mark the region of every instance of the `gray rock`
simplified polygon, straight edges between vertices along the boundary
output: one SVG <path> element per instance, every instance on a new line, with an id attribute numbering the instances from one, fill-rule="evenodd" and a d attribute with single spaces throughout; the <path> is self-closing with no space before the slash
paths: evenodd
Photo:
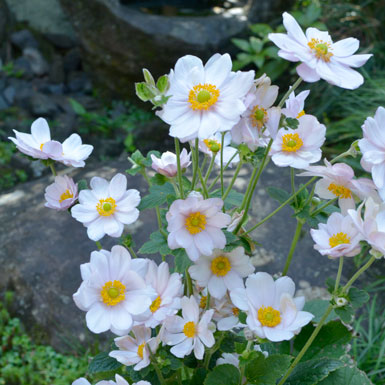
<path id="1" fill-rule="evenodd" d="M 47 73 L 48 71 L 48 65 L 46 61 L 40 52 L 36 48 L 28 47 L 23 50 L 23 56 L 29 61 L 31 69 L 34 74 L 34 75 L 41 76 Z"/>
<path id="2" fill-rule="evenodd" d="M 9 104 L 13 104 L 15 96 L 16 91 L 14 86 L 9 86 L 4 90 L 3 94 L 6 100 Z"/>
<path id="3" fill-rule="evenodd" d="M 9 108 L 9 104 L 7 102 L 6 98 L 1 95 L 0 96 L 0 110 L 4 110 L 8 108 Z"/>
<path id="4" fill-rule="evenodd" d="M 54 117 L 58 110 L 58 105 L 51 99 L 53 98 L 41 93 L 37 92 L 32 95 L 29 101 L 29 107 L 32 114 L 36 117 L 42 117 L 40 116 L 49 117 Z"/>
<path id="5" fill-rule="evenodd" d="M 68 73 L 79 70 L 81 67 L 81 54 L 79 48 L 76 47 L 68 51 L 64 57 L 63 62 L 63 67 L 65 72 Z"/>
<path id="6" fill-rule="evenodd" d="M 30 62 L 28 59 L 22 56 L 22 57 L 17 58 L 14 62 L 14 67 L 15 71 L 22 71 L 23 75 L 22 76 L 27 79 L 32 79 L 34 74 L 33 73 Z"/>
<path id="7" fill-rule="evenodd" d="M 38 48 L 38 42 L 30 31 L 26 29 L 15 32 L 13 32 L 10 37 L 11 42 L 21 50 L 23 50 L 26 48 Z"/>
<path id="8" fill-rule="evenodd" d="M 65 77 L 63 65 L 63 61 L 61 55 L 58 55 L 56 53 L 51 61 L 49 71 L 49 81 L 53 83 L 58 84 L 64 83 L 65 79 Z"/>
<path id="9" fill-rule="evenodd" d="M 52 44 L 58 48 L 64 49 L 68 49 L 73 48 L 75 43 L 73 39 L 73 37 L 63 34 L 53 33 L 47 33 L 43 35 L 52 43 Z"/>
<path id="10" fill-rule="evenodd" d="M 73 71 L 68 75 L 67 80 L 67 86 L 70 92 L 81 92 L 86 93 L 92 90 L 92 85 L 86 73 L 85 72 L 77 71 Z"/>

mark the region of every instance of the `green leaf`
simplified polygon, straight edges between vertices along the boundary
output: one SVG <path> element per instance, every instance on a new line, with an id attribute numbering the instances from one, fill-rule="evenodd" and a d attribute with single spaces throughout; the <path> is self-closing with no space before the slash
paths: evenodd
<path id="1" fill-rule="evenodd" d="M 171 254 L 171 251 L 168 246 L 167 239 L 158 231 L 153 233 L 150 236 L 150 241 L 146 242 L 142 246 L 138 251 L 138 253 L 143 254 L 156 254 L 167 255 Z"/>
<path id="2" fill-rule="evenodd" d="M 254 24 L 249 26 L 249 27 L 253 33 L 262 37 L 264 37 L 268 35 L 269 33 L 273 32 L 272 28 L 269 25 L 261 23 L 257 23 L 259 24 Z"/>
<path id="3" fill-rule="evenodd" d="M 361 290 L 357 288 L 353 287 L 351 287 L 348 293 L 348 298 L 353 308 L 358 308 L 360 307 L 369 300 L 370 296 L 369 295 L 365 290 Z"/>
<path id="4" fill-rule="evenodd" d="M 159 77 L 156 84 L 157 87 L 160 92 L 163 93 L 168 90 L 169 85 L 168 76 L 166 75 L 162 75 L 164 76 Z"/>
<path id="5" fill-rule="evenodd" d="M 151 186 L 149 190 L 149 194 L 143 197 L 138 207 L 141 211 L 145 209 L 152 208 L 159 206 L 166 202 L 169 195 L 174 196 L 175 192 L 171 184 L 167 182 L 163 185 L 155 185 Z"/>
<path id="6" fill-rule="evenodd" d="M 240 49 L 247 52 L 251 52 L 250 45 L 251 44 L 247 41 L 242 39 L 234 38 L 230 40 L 232 41 L 232 43 Z"/>
<path id="7" fill-rule="evenodd" d="M 164 185 L 167 181 L 167 177 L 164 176 L 164 175 L 157 173 L 151 178 L 150 179 L 151 183 L 158 185 Z"/>
<path id="8" fill-rule="evenodd" d="M 317 300 L 313 300 L 306 302 L 303 310 L 311 313 L 315 316 L 312 321 L 314 323 L 318 323 L 321 319 L 323 315 L 326 311 L 330 303 L 330 302 L 326 300 L 316 299 Z M 326 321 L 327 322 L 328 322 L 337 318 L 337 316 L 333 310 L 328 317 Z"/>
<path id="9" fill-rule="evenodd" d="M 296 366 L 291 374 L 286 381 L 284 385 L 315 385 L 324 379 L 332 372 L 344 366 L 344 363 L 341 361 L 324 358 L 322 359 L 317 359 L 301 362 Z"/>
<path id="10" fill-rule="evenodd" d="M 138 97 L 140 99 L 145 102 L 155 97 L 156 96 L 152 90 L 150 89 L 149 85 L 144 82 L 139 82 L 141 83 L 135 83 L 136 94 Z"/>
<path id="11" fill-rule="evenodd" d="M 203 382 L 207 374 L 207 370 L 204 368 L 197 368 L 194 373 L 189 383 L 189 385 L 201 385 Z"/>
<path id="12" fill-rule="evenodd" d="M 241 311 L 239 311 L 238 318 L 239 318 L 239 322 L 243 324 L 246 324 L 247 314 L 245 312 Z"/>
<path id="13" fill-rule="evenodd" d="M 220 346 L 220 351 L 223 352 L 228 353 L 232 353 L 237 352 L 237 346 L 242 345 L 243 347 L 241 351 L 242 353 L 245 349 L 247 343 L 243 337 L 238 335 L 234 333 L 226 333 L 224 338 Z"/>
<path id="14" fill-rule="evenodd" d="M 204 382 L 204 385 L 224 385 L 222 384 L 231 385 L 238 385 L 240 380 L 240 373 L 238 369 L 234 366 L 230 364 L 220 365 L 215 367 L 207 376 Z"/>
<path id="15" fill-rule="evenodd" d="M 180 248 L 182 249 L 177 249 L 172 251 L 171 253 L 175 256 L 174 263 L 174 269 L 176 272 L 183 273 L 188 267 L 192 265 L 192 261 L 188 258 L 185 249 Z"/>
<path id="16" fill-rule="evenodd" d="M 88 189 L 88 185 L 86 180 L 84 179 L 82 179 L 77 182 L 78 188 L 78 190 L 79 192 L 83 190 Z"/>
<path id="17" fill-rule="evenodd" d="M 87 114 L 87 112 L 86 110 L 79 102 L 72 98 L 70 98 L 68 99 L 71 105 L 71 106 L 76 114 L 80 116 Z"/>
<path id="18" fill-rule="evenodd" d="M 353 319 L 354 314 L 354 310 L 353 309 L 350 305 L 345 305 L 347 306 L 337 308 L 335 309 L 335 313 L 339 316 L 342 321 L 346 323 L 351 323 Z"/>
<path id="19" fill-rule="evenodd" d="M 121 367 L 123 365 L 116 360 L 108 355 L 108 352 L 102 352 L 95 356 L 92 360 L 89 365 L 88 372 L 91 374 L 102 372 L 114 371 Z"/>
<path id="20" fill-rule="evenodd" d="M 249 40 L 251 48 L 252 48 L 254 52 L 259 53 L 260 53 L 263 47 L 264 43 L 261 39 L 251 36 Z"/>
<path id="21" fill-rule="evenodd" d="M 285 118 L 286 124 L 286 126 L 292 129 L 297 129 L 299 124 L 299 120 L 294 118 L 287 117 Z"/>
<path id="22" fill-rule="evenodd" d="M 325 379 L 320 382 L 316 384 L 318 385 L 373 385 L 372 383 L 364 372 L 353 366 L 346 366 L 341 368 L 340 368 L 333 372 L 329 374 L 326 379 Z"/>
<path id="23" fill-rule="evenodd" d="M 246 365 L 245 375 L 250 382 L 260 385 L 275 385 L 278 379 L 283 376 L 290 364 L 292 357 L 288 355 L 277 354 L 268 356 L 266 359 L 263 354 L 259 352 L 258 353 L 255 358 L 249 361 Z"/>
<path id="24" fill-rule="evenodd" d="M 235 206 L 238 207 L 242 204 L 243 199 L 244 195 L 235 190 L 231 190 L 224 202 L 225 209 L 228 210 Z M 222 194 L 220 189 L 217 189 L 210 193 L 210 198 L 221 198 Z"/>
<path id="25" fill-rule="evenodd" d="M 288 199 L 289 199 L 290 195 L 287 191 L 276 187 L 267 187 L 267 192 L 269 195 L 271 197 L 276 200 L 280 203 L 282 204 L 283 203 Z"/>

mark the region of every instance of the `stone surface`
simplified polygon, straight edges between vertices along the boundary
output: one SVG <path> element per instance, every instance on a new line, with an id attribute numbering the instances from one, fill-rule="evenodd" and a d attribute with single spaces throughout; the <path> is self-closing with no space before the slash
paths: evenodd
<path id="1" fill-rule="evenodd" d="M 26 48 L 37 48 L 38 46 L 38 42 L 30 31 L 26 29 L 22 29 L 24 30 L 17 31 L 12 33 L 10 37 L 10 41 L 21 50 L 23 50 Z"/>

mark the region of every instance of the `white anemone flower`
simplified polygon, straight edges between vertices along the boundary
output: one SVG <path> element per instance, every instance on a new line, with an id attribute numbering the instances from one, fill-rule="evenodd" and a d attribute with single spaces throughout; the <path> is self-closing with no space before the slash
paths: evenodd
<path id="1" fill-rule="evenodd" d="M 194 350 L 195 357 L 200 360 L 204 357 L 204 346 L 209 348 L 213 346 L 215 342 L 213 334 L 213 326 L 210 322 L 214 312 L 213 308 L 204 312 L 200 315 L 198 304 L 193 296 L 189 297 L 183 297 L 181 301 L 182 311 L 182 317 L 178 316 L 172 316 L 167 318 L 165 322 L 165 330 L 162 338 L 164 343 L 174 346 L 169 350 L 177 357 L 182 358 L 189 354 Z"/>
<path id="2" fill-rule="evenodd" d="M 135 365 L 133 370 L 138 371 L 146 367 L 150 364 L 150 359 L 151 355 L 149 350 L 150 348 L 152 354 L 155 354 L 158 344 L 156 337 L 151 337 L 151 329 L 141 325 L 132 327 L 132 331 L 133 337 L 128 335 L 120 337 L 114 339 L 115 345 L 120 349 L 109 352 L 109 356 L 115 358 L 116 360 L 124 365 L 129 366 Z"/>
<path id="3" fill-rule="evenodd" d="M 278 167 L 286 167 L 288 166 L 299 169 L 308 167 L 310 163 L 314 163 L 320 160 L 322 155 L 321 147 L 325 140 L 326 127 L 318 122 L 318 121 L 314 116 L 308 115 L 304 115 L 299 121 L 297 130 L 282 128 L 279 130 L 271 148 L 270 153 L 272 156 L 272 160 Z"/>
<path id="4" fill-rule="evenodd" d="M 340 213 L 334 212 L 329 217 L 326 224 L 321 223 L 318 225 L 318 229 L 311 229 L 310 233 L 315 243 L 314 248 L 319 251 L 322 255 L 326 255 L 332 258 L 336 258 L 344 256 L 349 257 L 355 256 L 361 251 L 361 247 L 359 243 L 363 238 L 355 226 L 351 217 L 349 216 L 344 216 Z"/>
<path id="5" fill-rule="evenodd" d="M 46 207 L 60 211 L 61 210 L 65 210 L 71 207 L 75 203 L 78 198 L 78 187 L 76 183 L 70 178 L 66 175 L 62 176 L 56 176 L 54 183 L 48 186 L 45 190 Z"/>
<path id="6" fill-rule="evenodd" d="M 245 143 L 253 152 L 258 147 L 265 147 L 270 138 L 275 138 L 278 129 L 281 113 L 280 107 L 272 107 L 278 95 L 278 86 L 271 85 L 271 80 L 265 74 L 261 78 L 257 79 L 257 85 L 251 88 L 245 99 L 246 111 L 242 114 L 241 119 L 232 129 L 231 133 L 234 143 L 238 144 Z"/>
<path id="7" fill-rule="evenodd" d="M 246 326 L 240 323 L 239 318 L 239 310 L 232 302 L 227 294 L 225 297 L 219 300 L 215 298 L 214 307 L 214 312 L 213 319 L 217 324 L 217 330 L 224 331 L 231 330 L 235 328 L 240 328 Z"/>
<path id="8" fill-rule="evenodd" d="M 128 334 L 133 325 L 133 317 L 142 313 L 149 307 L 157 294 L 144 281 L 142 274 L 146 261 L 139 259 L 132 260 L 128 251 L 123 246 L 114 246 L 110 252 L 104 250 L 92 252 L 90 262 L 81 266 L 83 282 L 73 297 L 76 305 L 82 310 L 87 312 L 86 317 L 87 326 L 93 333 L 101 333 L 109 330 L 118 335 Z"/>
<path id="9" fill-rule="evenodd" d="M 79 194 L 79 204 L 75 205 L 71 210 L 72 216 L 87 228 L 87 235 L 91 240 L 98 241 L 106 234 L 112 237 L 119 237 L 123 234 L 124 224 L 128 225 L 136 221 L 139 215 L 139 210 L 136 208 L 140 202 L 140 194 L 138 190 L 132 189 L 126 190 L 127 186 L 127 178 L 122 174 L 116 174 L 110 182 L 101 177 L 93 177 L 90 182 L 91 190 L 82 190 Z"/>
<path id="10" fill-rule="evenodd" d="M 175 154 L 169 151 L 162 153 L 161 158 L 157 158 L 154 154 L 151 154 L 152 163 L 152 167 L 156 172 L 165 176 L 169 178 L 174 178 L 177 174 L 177 159 Z M 188 154 L 186 149 L 183 149 L 180 154 L 180 161 L 181 169 L 187 168 L 191 163 L 190 159 L 191 155 L 190 153 Z"/>
<path id="11" fill-rule="evenodd" d="M 374 184 L 369 178 L 362 178 L 354 179 L 354 170 L 348 165 L 344 163 L 337 163 L 333 165 L 325 159 L 325 166 L 307 166 L 306 171 L 298 175 L 300 176 L 318 176 L 323 178 L 316 182 L 315 189 L 315 194 L 324 199 L 333 199 L 338 198 L 338 204 L 341 209 L 342 214 L 346 215 L 348 209 L 356 209 L 355 198 L 362 200 L 370 196 L 374 197 L 377 195 Z"/>
<path id="12" fill-rule="evenodd" d="M 365 121 L 362 127 L 363 131 L 363 139 L 359 140 L 358 144 L 363 155 L 361 159 L 361 165 L 366 171 L 371 172 L 373 180 L 380 193 L 381 198 L 385 201 L 385 108 L 380 106 L 376 111 L 374 118 L 368 117 Z"/>
<path id="13" fill-rule="evenodd" d="M 243 278 L 254 272 L 254 266 L 251 264 L 250 259 L 245 253 L 243 247 L 238 247 L 229 252 L 222 252 L 224 251 L 216 248 L 210 256 L 202 255 L 199 258 L 189 269 L 191 277 L 196 281 L 199 286 L 208 288 L 208 292 L 215 298 L 220 299 L 226 295 L 227 290 L 231 290 L 238 287 L 243 287 Z"/>
<path id="14" fill-rule="evenodd" d="M 305 301 L 304 297 L 293 298 L 295 291 L 295 285 L 291 278 L 285 276 L 274 281 L 271 275 L 263 272 L 259 272 L 249 276 L 246 281 L 246 288 L 238 288 L 231 291 L 230 295 L 233 302 L 237 307 L 247 313 L 247 317 L 246 322 L 250 329 L 255 332 L 258 337 L 267 339 L 274 342 L 289 340 L 299 333 L 302 327 L 309 323 L 314 316 L 308 312 L 302 311 Z"/>
<path id="15" fill-rule="evenodd" d="M 53 159 L 61 156 L 63 149 L 62 144 L 51 139 L 50 129 L 46 120 L 42 118 L 38 118 L 31 124 L 31 134 L 23 133 L 13 130 L 16 138 L 10 137 L 8 138 L 15 144 L 19 151 L 27 155 L 37 159 Z"/>
<path id="16" fill-rule="evenodd" d="M 359 47 L 359 40 L 352 38 L 347 38 L 334 43 L 331 38 L 328 32 L 320 31 L 315 28 L 308 28 L 305 35 L 296 20 L 289 14 L 285 12 L 283 15 L 283 22 L 288 34 L 278 33 L 272 33 L 268 35 L 269 39 L 280 48 L 278 55 L 286 60 L 294 62 L 302 62 L 297 68 L 297 74 L 307 82 L 316 82 L 322 78 L 331 84 L 348 89 L 356 89 L 362 84 L 364 80 L 361 74 L 350 67 L 356 68 L 363 66 L 372 55 L 368 54 L 354 55 Z"/>
<path id="17" fill-rule="evenodd" d="M 286 101 L 286 107 L 281 110 L 283 114 L 287 117 L 295 119 L 298 119 L 302 117 L 305 113 L 304 107 L 305 101 L 308 96 L 310 92 L 310 90 L 305 90 L 296 95 L 295 95 L 294 91 L 290 93 L 289 97 Z"/>
<path id="18" fill-rule="evenodd" d="M 115 376 L 115 381 L 109 380 L 104 380 L 100 381 L 95 385 L 130 385 L 123 377 L 117 374 Z M 84 378 L 79 378 L 72 383 L 72 385 L 91 385 L 89 381 Z M 147 381 L 140 381 L 136 383 L 131 384 L 134 385 L 150 385 L 152 384 Z"/>
<path id="19" fill-rule="evenodd" d="M 170 97 L 161 111 L 157 113 L 166 123 L 170 124 L 170 136 L 179 138 L 183 143 L 196 138 L 203 139 L 208 138 L 219 131 L 229 131 L 239 120 L 241 115 L 246 109 L 243 99 L 253 84 L 254 76 L 254 71 L 242 72 L 231 72 L 232 62 L 229 54 L 214 54 L 204 66 L 202 62 L 197 56 L 185 55 L 176 62 L 175 69 L 170 71 L 169 78 L 170 87 L 166 95 Z"/>
<path id="20" fill-rule="evenodd" d="M 355 225 L 367 242 L 371 245 L 373 249 L 385 255 L 385 203 L 378 204 L 370 197 L 360 205 L 357 210 L 348 210 L 348 213 L 351 217 Z M 362 212 L 364 205 L 365 207 L 364 215 L 362 218 Z"/>
<path id="21" fill-rule="evenodd" d="M 93 150 L 93 146 L 86 144 L 82 144 L 82 138 L 77 134 L 73 134 L 62 142 L 62 153 L 53 159 L 68 166 L 77 167 L 85 167 L 85 160 L 89 157 Z"/>
<path id="22" fill-rule="evenodd" d="M 217 133 L 210 137 L 210 138 L 199 141 L 199 150 L 211 157 L 215 156 L 214 162 L 219 168 L 221 165 L 221 155 L 220 157 L 222 142 L 221 133 Z M 230 146 L 232 138 L 230 132 L 228 132 L 224 135 L 223 142 L 223 164 L 227 165 L 228 162 L 230 167 L 234 164 L 238 163 L 240 159 L 236 148 Z"/>
<path id="23" fill-rule="evenodd" d="M 217 359 L 216 364 L 216 366 L 226 364 L 230 364 L 238 368 L 239 368 L 239 357 L 240 355 L 236 353 L 223 353 L 221 357 Z M 256 351 L 261 352 L 264 356 L 266 358 L 269 356 L 268 352 L 264 351 L 262 351 L 261 347 L 258 345 L 254 345 L 254 351 Z"/>
<path id="24" fill-rule="evenodd" d="M 191 194 L 184 200 L 178 199 L 172 203 L 166 217 L 168 224 L 167 230 L 169 231 L 168 240 L 168 246 L 173 250 L 179 248 L 184 248 L 189 257 L 192 261 L 196 261 L 200 255 L 212 255 L 214 248 L 223 249 L 226 244 L 226 239 L 225 235 L 221 229 L 225 227 L 230 223 L 231 219 L 229 215 L 222 212 L 223 202 L 220 198 L 215 198 L 203 199 L 202 195 Z"/>
<path id="25" fill-rule="evenodd" d="M 180 300 L 183 294 L 183 288 L 181 276 L 179 273 L 172 273 L 170 276 L 169 266 L 166 262 L 162 262 L 158 267 L 155 262 L 150 260 L 148 264 L 148 269 L 145 279 L 146 283 L 152 287 L 156 293 L 157 296 L 146 311 L 146 312 L 135 318 L 136 322 L 143 322 L 145 326 L 153 328 L 162 323 L 168 316 L 173 315 L 180 309 Z"/>

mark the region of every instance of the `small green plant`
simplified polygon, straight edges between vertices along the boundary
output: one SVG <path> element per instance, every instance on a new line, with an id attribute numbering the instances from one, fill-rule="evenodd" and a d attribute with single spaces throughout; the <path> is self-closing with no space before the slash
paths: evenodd
<path id="1" fill-rule="evenodd" d="M 8 77 L 11 77 L 20 78 L 24 75 L 24 71 L 20 69 L 15 69 L 14 64 L 12 61 L 9 61 L 9 62 L 5 64 L 0 67 L 1 71 Z"/>

